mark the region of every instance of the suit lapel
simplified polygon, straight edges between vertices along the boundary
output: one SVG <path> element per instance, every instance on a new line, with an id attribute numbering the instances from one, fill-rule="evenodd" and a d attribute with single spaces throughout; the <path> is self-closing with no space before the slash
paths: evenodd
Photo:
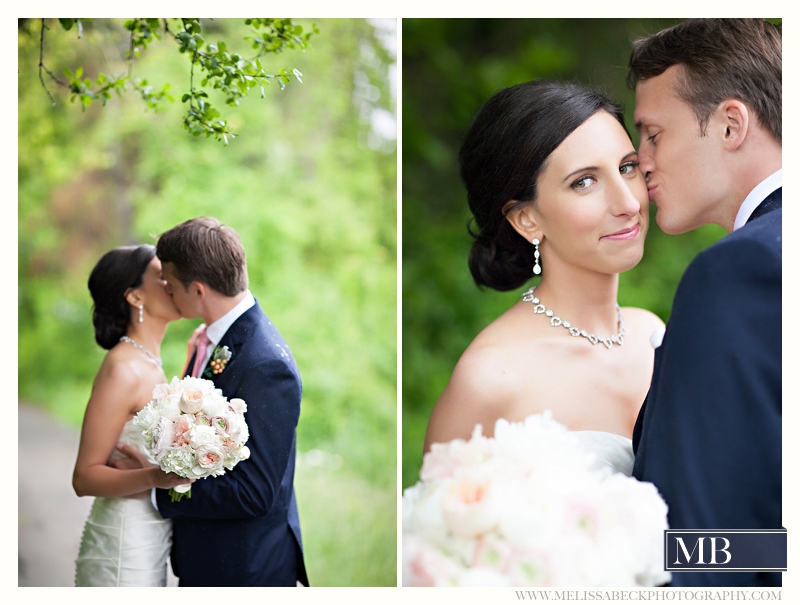
<path id="1" fill-rule="evenodd" d="M 255 331 L 262 313 L 257 301 L 246 311 L 238 318 L 234 322 L 215 347 L 222 347 L 227 346 L 231 356 L 230 363 L 233 363 L 242 346 Z M 227 369 L 218 374 L 212 374 L 212 380 L 218 388 L 222 387 Z"/>
<path id="2" fill-rule="evenodd" d="M 747 223 L 774 210 L 776 210 L 782 207 L 782 188 L 779 188 L 774 191 L 763 201 L 755 209 L 747 221 Z"/>

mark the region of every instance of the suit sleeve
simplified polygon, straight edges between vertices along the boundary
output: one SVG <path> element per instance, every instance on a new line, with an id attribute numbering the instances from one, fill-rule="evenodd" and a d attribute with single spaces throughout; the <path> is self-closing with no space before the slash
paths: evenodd
<path id="1" fill-rule="evenodd" d="M 251 453 L 250 458 L 241 462 L 221 476 L 201 479 L 192 484 L 192 496 L 173 503 L 166 490 L 157 490 L 158 509 L 164 518 L 183 516 L 208 519 L 237 519 L 267 516 L 279 497 L 288 470 L 294 466 L 296 428 L 300 411 L 301 387 L 298 376 L 287 362 L 280 358 L 270 358 L 240 369 L 239 384 L 229 393 L 224 393 L 228 399 L 236 397 L 243 399 L 248 404 L 245 416 L 250 435 L 247 444 Z M 287 486 L 291 490 L 291 480 Z"/>
<path id="2" fill-rule="evenodd" d="M 690 265 L 678 289 L 646 405 L 641 440 L 638 447 L 635 477 L 655 483 L 668 505 L 671 528 L 718 529 L 757 529 L 781 527 L 781 253 L 779 244 L 743 238 L 728 245 L 707 250 Z"/>

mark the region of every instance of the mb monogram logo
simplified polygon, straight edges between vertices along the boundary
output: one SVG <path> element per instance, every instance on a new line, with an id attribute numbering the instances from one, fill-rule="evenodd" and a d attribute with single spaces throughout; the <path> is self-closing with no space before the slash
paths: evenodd
<path id="1" fill-rule="evenodd" d="M 728 549 L 730 545 L 730 541 L 726 538 L 717 536 L 711 537 L 700 536 L 691 551 L 688 550 L 682 536 L 674 536 L 678 548 L 673 565 L 679 565 L 683 563 L 689 564 L 694 563 L 700 565 L 711 564 L 709 565 L 725 564 L 729 563 L 731 559 L 731 555 Z M 710 559 L 707 563 L 704 559 L 704 544 L 707 539 L 710 543 Z M 718 563 L 717 559 L 717 555 L 720 551 L 725 555 L 726 559 Z M 717 543 L 719 541 L 725 544 L 720 547 Z M 695 559 L 694 555 L 696 551 L 697 555 Z M 684 557 L 681 561 L 681 553 Z"/>
<path id="2" fill-rule="evenodd" d="M 687 571 L 786 571 L 787 551 L 787 537 L 786 529 L 776 530 L 665 530 L 665 570 L 674 572 Z"/>

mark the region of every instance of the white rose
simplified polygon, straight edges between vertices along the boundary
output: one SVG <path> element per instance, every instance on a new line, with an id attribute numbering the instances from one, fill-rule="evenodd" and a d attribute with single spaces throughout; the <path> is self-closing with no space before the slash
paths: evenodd
<path id="1" fill-rule="evenodd" d="M 164 416 L 174 421 L 182 414 L 180 407 L 180 394 L 176 393 L 173 393 L 159 401 L 158 411 Z"/>
<path id="2" fill-rule="evenodd" d="M 242 399 L 238 398 L 233 398 L 228 401 L 230 407 L 234 412 L 238 414 L 242 414 L 247 411 L 247 406 L 246 402 Z"/>
<path id="3" fill-rule="evenodd" d="M 187 414 L 196 414 L 202 410 L 204 401 L 204 396 L 201 390 L 187 390 L 182 393 L 179 404 L 181 411 Z"/>
<path id="4" fill-rule="evenodd" d="M 245 443 L 249 437 L 249 432 L 248 427 L 244 419 L 241 415 L 228 411 L 223 416 L 227 422 L 228 426 L 227 432 L 234 441 L 238 443 Z"/>
<path id="5" fill-rule="evenodd" d="M 196 449 L 203 445 L 214 444 L 218 443 L 218 437 L 214 428 L 210 426 L 200 425 L 194 425 L 189 433 L 189 444 Z"/>
<path id="6" fill-rule="evenodd" d="M 204 399 L 202 409 L 203 413 L 211 417 L 222 416 L 227 409 L 227 404 L 225 398 L 213 391 L 208 393 Z"/>

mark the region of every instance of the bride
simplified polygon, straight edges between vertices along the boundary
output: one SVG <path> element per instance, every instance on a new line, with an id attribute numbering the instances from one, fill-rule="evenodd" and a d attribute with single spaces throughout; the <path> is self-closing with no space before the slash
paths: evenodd
<path id="1" fill-rule="evenodd" d="M 497 420 L 518 421 L 550 409 L 553 419 L 570 429 L 602 462 L 629 476 L 634 462 L 630 439 L 637 415 L 649 387 L 654 355 L 649 337 L 664 328 L 663 321 L 647 310 L 617 306 L 619 273 L 633 268 L 642 258 L 648 223 L 648 192 L 620 108 L 604 97 L 574 84 L 538 80 L 503 89 L 483 106 L 466 135 L 460 151 L 461 174 L 477 228 L 468 264 L 476 284 L 503 291 L 519 288 L 538 275 L 542 280 L 477 336 L 463 354 L 431 414 L 423 449 L 458 438 L 468 440 L 477 424 L 482 425 L 484 435 L 491 436 Z"/>
<path id="2" fill-rule="evenodd" d="M 84 530 L 76 567 L 75 586 L 165 586 L 171 541 L 171 521 L 163 519 L 151 503 L 150 490 L 155 487 L 166 489 L 192 481 L 154 467 L 124 470 L 107 466 L 118 441 L 144 451 L 142 436 L 131 420 L 149 402 L 155 385 L 167 382 L 159 355 L 161 345 L 168 323 L 179 319 L 180 315 L 165 287 L 161 274 L 161 264 L 152 245 L 118 247 L 108 252 L 98 261 L 89 278 L 89 289 L 94 302 L 93 319 L 96 343 L 109 351 L 99 369 L 85 413 L 73 479 L 73 487 L 78 496 L 96 496 Z"/>

